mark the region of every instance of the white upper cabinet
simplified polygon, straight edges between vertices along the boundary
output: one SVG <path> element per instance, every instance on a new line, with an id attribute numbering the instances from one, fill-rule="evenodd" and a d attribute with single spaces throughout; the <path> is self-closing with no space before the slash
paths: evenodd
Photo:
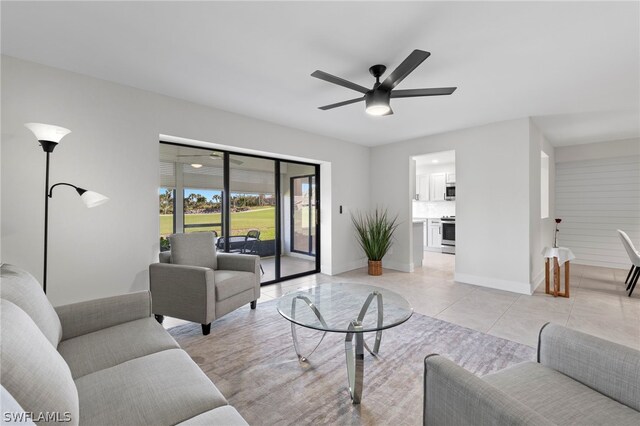
<path id="1" fill-rule="evenodd" d="M 446 183 L 449 184 L 455 184 L 456 182 L 456 177 L 455 173 L 447 173 L 446 176 Z"/>
<path id="2" fill-rule="evenodd" d="M 445 191 L 446 173 L 434 173 L 430 175 L 430 197 L 429 197 L 431 201 L 443 201 L 445 198 Z"/>
<path id="3" fill-rule="evenodd" d="M 416 199 L 420 201 L 430 201 L 429 186 L 429 175 L 418 175 L 416 185 Z"/>

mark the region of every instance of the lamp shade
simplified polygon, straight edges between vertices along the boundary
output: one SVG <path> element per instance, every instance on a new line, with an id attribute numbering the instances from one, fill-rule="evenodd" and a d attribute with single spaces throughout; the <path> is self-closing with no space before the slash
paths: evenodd
<path id="1" fill-rule="evenodd" d="M 71 132 L 71 131 L 65 128 L 58 126 L 40 123 L 25 123 L 25 127 L 32 131 L 36 137 L 38 141 L 47 141 L 52 142 L 59 143 L 62 138 Z"/>
<path id="2" fill-rule="evenodd" d="M 85 205 L 89 208 L 95 207 L 105 203 L 110 199 L 103 195 L 93 191 L 86 191 L 81 194 L 81 198 Z"/>

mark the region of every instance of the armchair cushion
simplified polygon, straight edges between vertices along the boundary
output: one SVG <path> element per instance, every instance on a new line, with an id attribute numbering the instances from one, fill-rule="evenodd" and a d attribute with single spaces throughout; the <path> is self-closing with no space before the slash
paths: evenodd
<path id="1" fill-rule="evenodd" d="M 557 371 L 534 362 L 526 362 L 487 376 L 482 377 L 488 383 L 554 423 L 559 425 L 582 424 L 603 425 L 607 424 L 618 425 L 640 425 L 640 413 L 572 379 Z"/>
<path id="2" fill-rule="evenodd" d="M 175 341 L 154 318 L 146 317 L 146 318 L 133 321 L 111 327 L 63 341 L 59 345 L 58 350 L 69 366 L 74 379 L 103 369 L 112 367 L 127 361 L 164 350 L 180 348 Z"/>
<path id="3" fill-rule="evenodd" d="M 35 278 L 29 273 L 12 265 L 7 264 L 3 264 L 0 268 L 0 279 L 3 283 L 0 287 L 0 294 L 1 298 L 8 300 L 16 305 L 30 316 L 36 325 L 51 343 L 56 348 L 62 337 L 62 328 L 60 320 L 53 307 L 42 290 L 41 286 Z"/>
<path id="4" fill-rule="evenodd" d="M 548 324 L 540 330 L 538 349 L 538 360 L 541 364 L 553 369 L 621 403 L 640 411 L 640 352 L 628 347 L 554 324 Z"/>
<path id="5" fill-rule="evenodd" d="M 215 237 L 212 232 L 197 232 L 188 234 L 173 234 L 169 237 L 171 248 L 171 263 L 176 264 L 205 267 L 213 269 L 217 268 Z"/>
<path id="6" fill-rule="evenodd" d="M 216 290 L 216 300 L 219 301 L 224 300 L 248 290 L 253 290 L 255 286 L 255 274 L 250 272 L 227 270 L 219 270 L 214 272 L 214 278 Z"/>

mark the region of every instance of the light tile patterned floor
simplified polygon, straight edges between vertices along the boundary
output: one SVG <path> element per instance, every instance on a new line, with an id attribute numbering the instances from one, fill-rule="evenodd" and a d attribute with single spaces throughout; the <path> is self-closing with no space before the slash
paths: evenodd
<path id="1" fill-rule="evenodd" d="M 365 268 L 334 276 L 318 274 L 263 287 L 261 301 L 271 300 L 297 288 L 334 281 L 362 282 L 394 290 L 407 298 L 412 304 L 416 312 L 535 347 L 539 329 L 545 323 L 550 321 L 635 348 L 640 350 L 640 290 L 629 299 L 624 290 L 624 280 L 628 271 L 571 264 L 571 298 L 557 298 L 544 294 L 544 285 L 540 286 L 533 295 L 522 295 L 459 283 L 453 280 L 455 256 L 425 252 L 424 266 L 411 274 L 388 270 L 380 277 L 368 276 Z"/>

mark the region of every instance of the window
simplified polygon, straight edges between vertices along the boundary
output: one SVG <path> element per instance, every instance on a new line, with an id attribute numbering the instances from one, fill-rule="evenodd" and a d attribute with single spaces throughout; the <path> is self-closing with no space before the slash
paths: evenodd
<path id="1" fill-rule="evenodd" d="M 541 214 L 541 218 L 544 219 L 549 217 L 549 199 L 550 195 L 549 184 L 549 156 L 543 151 L 541 151 Z"/>

